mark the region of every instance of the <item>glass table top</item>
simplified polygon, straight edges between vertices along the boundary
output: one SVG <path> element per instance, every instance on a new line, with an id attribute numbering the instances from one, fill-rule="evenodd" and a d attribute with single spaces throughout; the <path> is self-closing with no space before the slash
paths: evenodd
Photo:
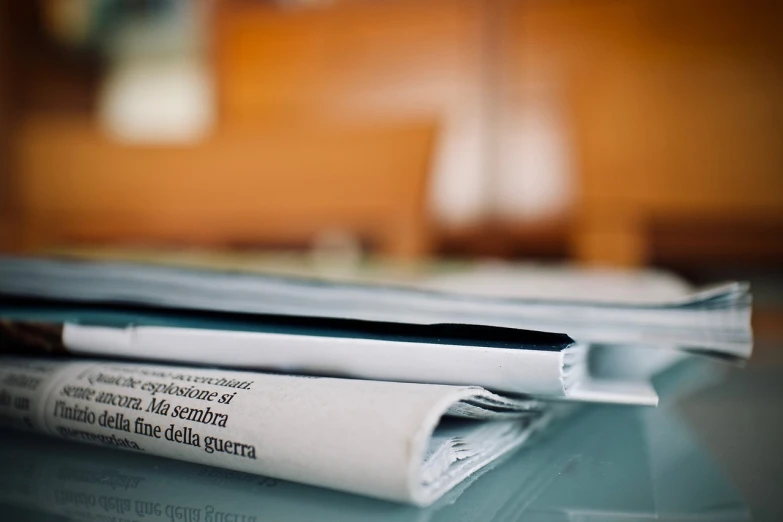
<path id="1" fill-rule="evenodd" d="M 693 520 L 783 520 L 783 416 L 783 367 L 752 366 L 741 369 L 722 362 L 693 358 L 658 377 L 655 384 L 661 395 L 660 407 L 584 406 L 540 436 L 536 441 L 471 478 L 433 506 L 422 509 L 252 475 L 13 432 L 0 432 L 0 519 L 21 521 L 66 520 L 91 521 L 247 522 L 267 520 L 282 521 L 496 521 Z"/>

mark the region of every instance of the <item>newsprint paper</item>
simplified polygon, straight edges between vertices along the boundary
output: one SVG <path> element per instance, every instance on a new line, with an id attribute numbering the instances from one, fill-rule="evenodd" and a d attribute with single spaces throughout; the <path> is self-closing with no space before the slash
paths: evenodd
<path id="1" fill-rule="evenodd" d="M 432 503 L 464 479 L 522 443 L 551 419 L 558 408 L 534 400 L 505 398 L 476 387 L 469 387 L 298 376 L 107 361 L 1 356 L 0 361 L 0 425 L 40 432 L 56 437 L 262 475 L 423 506 Z"/>

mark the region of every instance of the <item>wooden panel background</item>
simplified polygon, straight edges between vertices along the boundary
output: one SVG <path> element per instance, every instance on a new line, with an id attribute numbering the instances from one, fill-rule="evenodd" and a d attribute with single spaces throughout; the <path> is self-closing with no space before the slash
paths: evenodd
<path id="1" fill-rule="evenodd" d="M 281 116 L 288 118 L 310 118 L 314 114 L 343 118 L 404 118 L 414 116 L 442 117 L 445 112 L 476 97 L 481 84 L 480 76 L 483 3 L 477 0 L 435 0 L 428 2 L 401 0 L 382 2 L 343 0 L 309 8 L 282 10 L 269 6 L 227 2 L 216 13 L 215 57 L 220 81 L 222 117 L 225 124 Z"/>
<path id="2" fill-rule="evenodd" d="M 28 119 L 18 134 L 18 158 L 24 169 L 19 188 L 29 243 L 38 245 L 66 241 L 117 241 L 191 245 L 274 244 L 307 243 L 323 230 L 345 230 L 371 240 L 389 254 L 405 256 L 419 254 L 426 246 L 428 223 L 422 200 L 435 129 L 427 121 L 367 128 L 343 125 L 238 127 L 223 131 L 197 146 L 167 147 L 122 145 L 106 137 L 90 121 L 77 117 Z"/>
<path id="3" fill-rule="evenodd" d="M 510 75 L 525 73 L 527 78 L 540 76 L 567 93 L 580 187 L 574 242 L 576 256 L 591 263 L 637 264 L 649 259 L 648 228 L 656 220 L 688 221 L 749 217 L 763 222 L 783 220 L 783 38 L 779 22 L 783 17 L 782 3 L 692 0 L 674 2 L 607 0 L 575 2 L 557 1 L 517 2 L 512 24 L 519 63 L 510 63 Z"/>
<path id="4" fill-rule="evenodd" d="M 10 4 L 7 0 L 0 0 L 0 248 L 10 248 L 12 240 L 11 240 L 14 215 L 14 207 L 12 183 L 11 144 L 13 93 L 12 83 L 13 67 L 13 55 L 11 47 Z"/>
<path id="5" fill-rule="evenodd" d="M 407 121 L 426 121 L 430 129 L 466 107 L 477 107 L 483 131 L 470 139 L 485 140 L 489 153 L 497 153 L 496 142 L 520 131 L 524 114 L 539 94 L 560 103 L 573 153 L 575 202 L 566 212 L 570 228 L 550 227 L 554 234 L 568 234 L 573 254 L 588 263 L 639 264 L 651 259 L 650 228 L 657 222 L 687 223 L 700 220 L 722 222 L 733 217 L 765 224 L 783 222 L 783 33 L 778 29 L 783 3 L 730 0 L 530 0 L 336 1 L 302 9 L 277 9 L 265 3 L 226 0 L 216 3 L 214 63 L 220 87 L 220 121 L 214 137 L 190 151 L 173 148 L 131 149 L 107 142 L 91 126 L 91 114 L 64 118 L 35 103 L 15 134 L 20 190 L 9 202 L 23 204 L 30 237 L 109 238 L 110 223 L 119 219 L 115 233 L 142 240 L 142 230 L 155 231 L 149 238 L 164 241 L 251 241 L 251 230 L 278 242 L 285 234 L 300 235 L 305 225 L 279 226 L 279 238 L 260 224 L 262 212 L 249 194 L 264 189 L 274 196 L 267 205 L 295 224 L 308 208 L 323 221 L 341 223 L 340 211 L 326 203 L 330 183 L 307 182 L 300 191 L 293 181 L 270 181 L 269 189 L 248 172 L 267 164 L 273 172 L 276 160 L 261 159 L 260 151 L 292 155 L 292 165 L 305 161 L 274 130 L 287 126 L 311 140 L 324 125 L 400 128 Z M 408 186 L 419 190 L 416 200 L 407 189 L 390 187 L 392 177 L 345 167 L 360 179 L 341 178 L 348 209 L 357 210 L 366 194 L 387 194 L 368 207 L 391 209 L 393 197 L 401 197 L 399 229 L 416 230 L 425 217 L 422 148 L 412 145 L 411 160 L 394 168 L 420 168 Z M 493 226 L 500 236 L 493 243 L 540 240 L 516 234 L 514 226 Z M 481 173 L 486 186 L 495 183 L 498 159 L 488 158 Z M 336 166 L 344 162 L 325 149 L 318 151 Z M 472 229 L 480 239 L 488 229 L 478 222 Z M 421 234 L 409 232 L 409 245 L 421 243 Z M 106 185 L 108 171 L 113 176 L 124 181 Z M 163 178 L 149 172 L 164 165 Z M 370 166 L 369 156 L 357 161 Z M 414 198 L 421 208 L 411 211 Z"/>

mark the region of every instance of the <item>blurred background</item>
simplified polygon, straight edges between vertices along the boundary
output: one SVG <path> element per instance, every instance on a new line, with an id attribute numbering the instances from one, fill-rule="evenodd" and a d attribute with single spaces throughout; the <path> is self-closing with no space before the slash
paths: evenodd
<path id="1" fill-rule="evenodd" d="M 354 260 L 375 257 L 409 263 L 433 258 L 570 261 L 589 266 L 673 268 L 697 281 L 729 276 L 774 279 L 783 263 L 783 6 L 780 2 L 723 0 L 207 0 L 0 0 L 0 248 L 11 252 L 62 249 L 315 252 Z"/>

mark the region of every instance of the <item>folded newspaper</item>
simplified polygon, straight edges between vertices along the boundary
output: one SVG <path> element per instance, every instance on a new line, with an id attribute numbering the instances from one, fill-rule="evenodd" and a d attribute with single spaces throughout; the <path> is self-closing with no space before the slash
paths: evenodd
<path id="1" fill-rule="evenodd" d="M 390 381 L 482 386 L 496 392 L 575 401 L 655 405 L 658 398 L 647 376 L 618 375 L 597 378 L 590 371 L 592 355 L 590 346 L 576 342 L 566 335 L 505 328 L 452 324 L 420 325 L 348 320 L 249 315 L 243 316 L 186 311 L 148 310 L 124 306 L 99 307 L 70 303 L 51 303 L 6 298 L 0 305 L 0 347 L 27 355 L 33 351 L 95 357 L 110 357 L 292 373 L 296 374 L 344 377 Z"/>
<path id="2" fill-rule="evenodd" d="M 0 357 L 0 423 L 72 440 L 163 456 L 420 505 L 431 504 L 463 480 L 520 445 L 578 401 L 655 405 L 658 398 L 649 382 L 649 361 L 630 345 L 684 348 L 743 358 L 750 356 L 750 293 L 746 284 L 732 283 L 670 298 L 608 302 L 463 295 L 422 288 L 351 284 L 226 272 L 184 270 L 140 265 L 46 259 L 0 258 L 0 349 L 15 349 L 23 355 Z M 592 359 L 595 344 L 614 344 L 610 361 Z M 678 352 L 647 349 L 647 354 L 664 354 L 664 366 Z M 142 360 L 188 366 L 145 365 Z M 592 374 L 592 368 L 603 368 L 601 377 Z"/>
<path id="3" fill-rule="evenodd" d="M 565 333 L 580 343 L 625 344 L 674 347 L 747 359 L 752 351 L 750 288 L 746 283 L 732 282 L 665 296 L 633 295 L 613 302 L 591 296 L 565 299 L 521 298 L 440 291 L 424 284 L 419 287 L 349 283 L 315 279 L 280 277 L 239 272 L 186 269 L 141 264 L 67 259 L 0 257 L 0 295 L 44 298 L 100 304 L 127 304 L 193 310 L 345 319 L 406 324 L 459 323 Z"/>
<path id="4" fill-rule="evenodd" d="M 427 509 L 399 506 L 267 477 L 127 452 L 0 430 L 0 502 L 6 520 L 27 519 L 34 513 L 42 520 L 68 520 L 172 522 L 178 520 L 192 522 L 229 522 L 338 520 L 342 522 L 460 521 L 493 520 L 626 520 L 631 512 L 635 519 L 653 520 L 726 521 L 751 520 L 751 516 L 738 491 L 715 464 L 714 458 L 683 421 L 677 404 L 697 391 L 714 387 L 727 368 L 692 358 L 657 381 L 665 398 L 661 409 L 589 408 L 537 436 L 534 448 L 501 458 L 478 471 Z M 613 465 L 606 465 L 609 453 Z"/>
<path id="5" fill-rule="evenodd" d="M 636 294 L 622 302 L 497 298 L 402 287 L 352 284 L 241 273 L 173 269 L 146 265 L 51 259 L 0 258 L 0 336 L 6 344 L 38 344 L 75 355 L 125 358 L 197 365 L 392 381 L 481 386 L 495 392 L 580 401 L 654 405 L 658 398 L 648 380 L 617 372 L 613 378 L 598 378 L 590 371 L 595 365 L 592 343 L 689 348 L 736 357 L 750 356 L 750 295 L 746 284 L 735 283 L 646 301 Z M 522 325 L 568 335 L 520 329 Z M 626 353 L 614 352 L 613 358 L 628 359 Z"/>
<path id="6" fill-rule="evenodd" d="M 66 439 L 167 457 L 419 505 L 429 505 L 473 473 L 517 447 L 568 406 L 561 404 L 546 405 L 536 400 L 498 396 L 477 387 L 468 387 L 298 376 L 101 361 L 3 356 L 0 360 L 0 425 L 39 432 Z"/>

